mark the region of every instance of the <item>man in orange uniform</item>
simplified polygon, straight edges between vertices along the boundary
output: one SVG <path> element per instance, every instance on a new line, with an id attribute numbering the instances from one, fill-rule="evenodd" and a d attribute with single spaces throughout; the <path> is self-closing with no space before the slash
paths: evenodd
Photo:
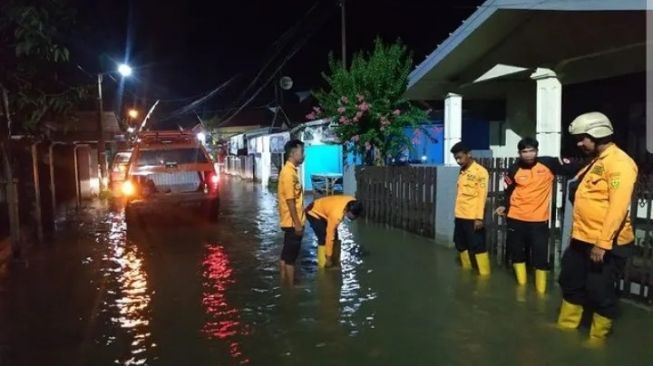
<path id="1" fill-rule="evenodd" d="M 610 121 L 603 113 L 593 112 L 578 116 L 569 127 L 569 132 L 576 138 L 578 147 L 586 154 L 593 158 L 592 162 L 578 174 L 578 188 L 570 189 L 573 203 L 572 241 L 563 256 L 561 272 L 559 280 L 563 293 L 563 299 L 557 324 L 562 328 L 575 329 L 580 323 L 585 305 L 594 311 L 590 333 L 590 340 L 604 340 L 612 328 L 612 320 L 617 314 L 617 299 L 616 286 L 623 273 L 627 257 L 631 254 L 635 237 L 629 214 L 629 209 L 638 171 L 635 162 L 613 142 L 613 127 Z"/>
<path id="2" fill-rule="evenodd" d="M 577 170 L 575 165 L 562 163 L 558 158 L 550 157 L 538 157 L 539 144 L 537 140 L 528 137 L 521 140 L 518 144 L 519 161 L 510 168 L 505 178 L 505 203 L 495 211 L 499 215 L 507 215 L 507 243 L 508 249 L 517 281 L 519 285 L 525 285 L 527 281 L 527 274 L 526 263 L 530 249 L 530 263 L 535 269 L 535 285 L 537 292 L 542 294 L 546 292 L 547 277 L 550 266 L 549 261 L 549 249 L 548 245 L 549 231 L 550 206 L 555 175 L 574 175 Z"/>
<path id="3" fill-rule="evenodd" d="M 459 254 L 462 267 L 467 270 L 472 268 L 471 256 L 474 256 L 480 275 L 485 276 L 490 274 L 490 264 L 485 242 L 484 218 L 488 187 L 489 175 L 486 169 L 474 161 L 471 151 L 463 144 L 459 142 L 452 147 L 451 151 L 456 161 L 461 168 L 458 179 L 455 212 L 454 242 Z"/>
<path id="4" fill-rule="evenodd" d="M 279 173 L 278 192 L 278 198 L 280 225 L 284 233 L 284 240 L 280 262 L 282 282 L 291 285 L 294 283 L 294 265 L 298 256 L 303 236 L 305 217 L 303 207 L 304 203 L 303 198 L 303 188 L 299 178 L 297 169 L 304 162 L 304 146 L 302 142 L 298 140 L 292 140 L 285 144 L 285 154 L 287 161 Z"/>
<path id="5" fill-rule="evenodd" d="M 338 226 L 344 219 L 352 221 L 356 219 L 362 214 L 363 208 L 361 203 L 357 201 L 354 197 L 345 195 L 335 195 L 317 199 L 306 208 L 307 218 L 318 239 L 318 267 L 331 267 L 339 261 L 340 248 L 337 234 Z"/>

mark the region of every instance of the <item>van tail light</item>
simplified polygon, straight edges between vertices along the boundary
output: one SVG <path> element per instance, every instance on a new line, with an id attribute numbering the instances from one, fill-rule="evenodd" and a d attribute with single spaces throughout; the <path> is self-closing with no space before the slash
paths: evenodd
<path id="1" fill-rule="evenodd" d="M 207 188 L 213 191 L 217 190 L 220 180 L 220 178 L 218 174 L 214 171 L 209 171 L 204 173 L 204 182 Z"/>

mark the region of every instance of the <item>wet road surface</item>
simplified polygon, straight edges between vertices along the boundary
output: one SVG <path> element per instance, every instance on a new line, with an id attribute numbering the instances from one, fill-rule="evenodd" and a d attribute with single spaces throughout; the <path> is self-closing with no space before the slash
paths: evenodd
<path id="1" fill-rule="evenodd" d="M 0 281 L 0 365 L 451 365 L 650 365 L 653 359 L 653 312 L 639 306 L 623 304 L 623 313 L 607 346 L 597 350 L 584 346 L 588 329 L 563 333 L 553 327 L 560 299 L 556 285 L 545 299 L 537 297 L 531 285 L 524 293 L 517 291 L 509 272 L 495 268 L 490 281 L 459 271 L 453 251 L 416 236 L 361 221 L 342 228 L 343 254 L 342 270 L 315 271 L 315 239 L 309 227 L 303 246 L 299 284 L 294 290 L 279 287 L 278 260 L 282 235 L 277 228 L 276 196 L 254 184 L 227 179 L 222 182 L 220 222 L 196 224 L 186 213 L 169 213 L 165 220 L 147 221 L 143 228 L 127 232 L 122 215 L 98 205 L 87 208 L 68 221 L 53 246 L 34 248 L 27 262 L 14 266 L 8 277 Z M 370 254 L 361 256 L 359 248 L 364 247 Z"/>

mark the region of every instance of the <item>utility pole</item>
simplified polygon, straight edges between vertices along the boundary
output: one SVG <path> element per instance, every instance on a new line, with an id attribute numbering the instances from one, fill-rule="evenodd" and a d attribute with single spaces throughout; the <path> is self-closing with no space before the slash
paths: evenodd
<path id="1" fill-rule="evenodd" d="M 342 62 L 343 68 L 347 68 L 346 54 L 347 50 L 346 45 L 346 10 L 345 1 L 347 0 L 340 0 L 341 14 L 341 33 L 342 55 Z"/>
<path id="2" fill-rule="evenodd" d="M 98 116 L 97 125 L 98 135 L 97 154 L 97 158 L 100 170 L 99 181 L 100 193 L 107 189 L 104 183 L 105 178 L 107 175 L 106 171 L 107 169 L 106 164 L 105 147 L 105 143 L 103 129 L 103 105 L 102 88 L 103 74 L 98 72 L 97 76 L 98 98 Z"/>

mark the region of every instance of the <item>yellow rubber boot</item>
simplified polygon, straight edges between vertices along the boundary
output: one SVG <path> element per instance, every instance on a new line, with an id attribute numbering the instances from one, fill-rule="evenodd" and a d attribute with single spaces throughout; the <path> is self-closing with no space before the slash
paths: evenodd
<path id="1" fill-rule="evenodd" d="M 564 329 L 576 329 L 579 325 L 581 321 L 583 311 L 583 307 L 580 305 L 571 304 L 563 299 L 558 320 L 558 327 Z"/>
<path id="2" fill-rule="evenodd" d="M 476 260 L 480 276 L 487 276 L 491 273 L 489 256 L 487 252 L 483 253 L 480 253 L 475 255 Z"/>
<path id="3" fill-rule="evenodd" d="M 527 275 L 526 264 L 524 263 L 514 263 L 513 266 L 517 283 L 521 286 L 525 285 L 527 282 Z"/>
<path id="4" fill-rule="evenodd" d="M 612 326 L 612 320 L 596 313 L 594 313 L 593 316 L 592 323 L 590 331 L 590 339 L 595 340 L 605 340 L 610 331 Z"/>
<path id="5" fill-rule="evenodd" d="M 323 245 L 318 245 L 317 255 L 318 267 L 320 268 L 324 268 L 326 263 L 326 247 Z"/>
<path id="6" fill-rule="evenodd" d="M 471 261 L 469 254 L 470 253 L 466 250 L 459 253 L 459 256 L 462 268 L 468 270 L 472 268 Z"/>
<path id="7" fill-rule="evenodd" d="M 535 286 L 537 293 L 542 294 L 546 294 L 547 284 L 548 271 L 536 269 L 535 272 Z"/>

